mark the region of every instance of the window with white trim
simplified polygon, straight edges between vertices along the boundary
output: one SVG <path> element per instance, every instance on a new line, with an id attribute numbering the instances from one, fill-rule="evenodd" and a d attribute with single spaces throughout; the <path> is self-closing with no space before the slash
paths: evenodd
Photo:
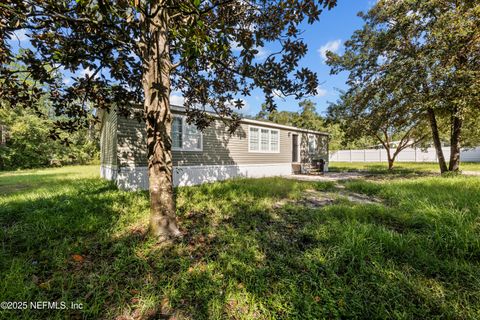
<path id="1" fill-rule="evenodd" d="M 188 124 L 186 121 L 186 117 L 182 116 L 173 116 L 172 131 L 172 149 L 182 151 L 202 151 L 203 149 L 202 132 L 193 124 Z"/>
<path id="2" fill-rule="evenodd" d="M 181 149 L 183 144 L 183 121 L 181 117 L 173 117 L 172 130 L 172 148 L 175 149 Z"/>
<path id="3" fill-rule="evenodd" d="M 317 153 L 317 137 L 314 135 L 309 135 L 308 138 L 308 149 L 310 154 L 314 154 Z"/>
<path id="4" fill-rule="evenodd" d="M 278 129 L 270 129 L 252 126 L 249 126 L 249 152 L 279 153 L 280 143 L 279 139 L 280 133 Z"/>

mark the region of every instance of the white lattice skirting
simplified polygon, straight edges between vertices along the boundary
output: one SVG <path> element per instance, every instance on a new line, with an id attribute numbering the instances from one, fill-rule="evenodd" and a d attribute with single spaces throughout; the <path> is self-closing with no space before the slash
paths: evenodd
<path id="1" fill-rule="evenodd" d="M 291 163 L 282 163 L 280 164 L 256 164 L 234 165 L 218 165 L 196 166 L 184 166 L 174 167 L 173 177 L 175 186 L 188 186 L 223 180 L 236 177 L 249 177 L 253 178 L 277 176 L 283 176 L 292 174 L 292 167 Z M 147 167 L 123 167 L 119 168 L 112 166 L 107 166 L 101 165 L 101 177 L 110 180 L 115 180 L 120 189 L 137 190 L 144 190 L 148 189 L 148 174 Z"/>

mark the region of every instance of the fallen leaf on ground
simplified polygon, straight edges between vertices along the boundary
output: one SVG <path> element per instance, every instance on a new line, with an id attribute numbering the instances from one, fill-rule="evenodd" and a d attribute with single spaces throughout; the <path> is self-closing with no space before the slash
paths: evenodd
<path id="1" fill-rule="evenodd" d="M 135 304 L 139 302 L 139 298 L 137 298 L 133 297 L 135 298 L 131 298 L 130 302 L 133 304 Z"/>
<path id="2" fill-rule="evenodd" d="M 76 262 L 82 262 L 84 261 L 84 257 L 80 255 L 76 254 L 74 254 L 73 256 L 72 254 L 72 259 Z"/>
<path id="3" fill-rule="evenodd" d="M 50 287 L 50 281 L 45 281 L 47 282 L 40 283 L 39 286 L 40 288 L 45 289 L 49 289 Z"/>

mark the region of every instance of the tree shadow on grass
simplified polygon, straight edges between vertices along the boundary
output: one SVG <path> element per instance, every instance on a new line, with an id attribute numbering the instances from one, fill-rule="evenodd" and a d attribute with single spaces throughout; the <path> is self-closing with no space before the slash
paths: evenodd
<path id="1" fill-rule="evenodd" d="M 93 247 L 100 243 L 104 243 L 118 227 L 118 223 L 125 219 L 121 217 L 126 215 L 125 208 L 133 200 L 131 196 L 119 191 L 112 183 L 96 179 L 60 180 L 54 174 L 44 179 L 41 188 L 46 188 L 50 182 L 54 190 L 48 193 L 38 193 L 39 189 L 31 188 L 30 193 L 19 195 L 13 194 L 2 199 L 0 210 L 0 235 L 1 247 L 0 268 L 3 280 L 3 284 L 0 290 L 2 301 L 64 301 L 75 302 L 82 297 L 76 295 L 76 287 L 84 287 L 81 283 L 73 283 L 74 274 L 69 268 L 75 265 L 75 257 L 80 264 L 86 259 L 84 255 L 86 248 Z M 23 312 L 17 310 L 10 313 L 11 317 L 36 318 L 65 318 L 65 311 L 43 310 L 27 310 Z"/>
<path id="2" fill-rule="evenodd" d="M 329 169 L 330 172 L 360 172 L 368 174 L 371 174 L 372 178 L 377 178 L 387 180 L 393 179 L 401 177 L 406 178 L 410 178 L 430 176 L 434 176 L 438 175 L 438 173 L 429 169 L 402 167 L 401 164 L 395 167 L 391 170 L 388 170 L 388 164 L 365 164 L 365 169 L 353 168 L 355 167 L 337 165 L 333 163 Z"/>
<path id="3" fill-rule="evenodd" d="M 262 194 L 248 201 L 252 194 L 237 187 L 237 198 L 244 198 L 244 202 L 235 206 L 219 225 L 216 235 L 224 245 L 216 259 L 224 276 L 237 285 L 225 288 L 227 303 L 223 310 L 224 314 L 233 317 L 250 316 L 258 311 L 257 317 L 272 318 L 389 317 L 393 314 L 415 317 L 431 317 L 440 316 L 461 317 L 474 314 L 475 304 L 459 311 L 456 305 L 475 300 L 477 281 L 471 281 L 479 267 L 473 262 L 480 251 L 471 237 L 457 242 L 441 242 L 442 235 L 447 237 L 456 234 L 458 229 L 446 233 L 437 226 L 419 222 L 418 217 L 405 215 L 401 217 L 401 210 L 375 205 L 336 205 L 315 209 L 289 205 L 279 210 L 257 205 L 267 198 L 274 202 L 276 194 Z M 229 305 L 241 305 L 249 301 L 249 308 L 231 313 Z M 405 187 L 404 193 L 418 194 L 419 185 L 412 184 Z M 465 243 L 470 249 L 445 252 L 451 246 L 463 247 Z M 228 190 L 218 190 L 213 194 L 231 196 L 232 189 Z M 469 298 L 455 297 L 462 289 L 468 292 Z M 420 216 L 429 212 L 419 210 L 416 214 Z M 461 269 L 461 276 L 457 273 Z"/>
<path id="4" fill-rule="evenodd" d="M 281 198 L 299 199 L 305 189 L 315 187 L 315 183 L 273 179 L 241 179 L 177 190 L 179 219 L 186 236 L 179 242 L 159 244 L 147 236 L 148 202 L 147 193 L 125 193 L 100 180 L 77 182 L 75 193 L 56 195 L 50 198 L 19 202 L 0 209 L 3 248 L 0 267 L 5 278 L 1 293 L 4 300 L 69 301 L 84 303 L 84 310 L 47 310 L 24 313 L 12 312 L 6 315 L 22 315 L 26 318 L 187 319 L 356 318 L 429 318 L 433 317 L 468 318 L 475 315 L 478 305 L 478 267 L 473 258 L 456 253 L 440 255 L 441 246 L 447 247 L 430 234 L 435 228 L 420 233 L 406 216 L 395 221 L 398 230 L 391 228 L 391 221 L 398 212 L 379 205 L 340 204 L 311 209 L 291 202 L 276 208 L 275 203 Z M 24 208 L 13 225 L 5 223 L 13 217 L 12 208 Z M 404 193 L 417 193 L 418 185 L 406 185 Z M 465 249 L 474 254 L 478 248 Z"/>

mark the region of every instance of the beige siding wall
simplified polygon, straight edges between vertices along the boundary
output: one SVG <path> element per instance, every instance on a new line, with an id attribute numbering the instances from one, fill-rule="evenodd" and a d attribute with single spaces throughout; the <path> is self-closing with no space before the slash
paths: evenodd
<path id="1" fill-rule="evenodd" d="M 100 137 L 101 151 L 101 164 L 108 166 L 113 166 L 117 165 L 117 155 L 116 151 L 117 145 L 117 117 L 116 112 L 112 111 L 103 115 L 103 125 L 101 131 Z"/>
<path id="2" fill-rule="evenodd" d="M 119 160 L 119 167 L 138 166 L 147 166 L 146 134 L 145 124 L 141 119 L 140 121 L 132 116 L 128 117 L 120 115 L 118 117 L 118 147 L 117 151 Z"/>
<path id="3" fill-rule="evenodd" d="M 224 124 L 220 121 L 216 121 L 215 124 L 205 129 L 203 133 L 203 151 L 172 151 L 174 166 L 224 165 L 241 164 L 261 164 L 284 163 L 291 163 L 292 159 L 292 137 L 288 132 L 295 133 L 286 129 L 271 128 L 280 130 L 280 152 L 276 153 L 261 153 L 248 151 L 248 136 L 249 124 L 243 123 L 233 135 L 229 135 Z M 119 165 L 123 167 L 128 166 L 146 166 L 147 162 L 145 128 L 145 124 L 134 119 L 118 116 L 118 149 Z M 306 134 L 298 133 L 302 137 L 300 146 L 301 148 L 302 161 L 307 161 L 312 156 L 308 154 L 308 142 Z M 318 143 L 319 149 L 319 153 L 328 154 L 325 143 Z M 318 135 L 320 140 L 327 137 Z M 315 160 L 320 156 L 314 156 Z M 325 159 L 329 159 L 327 155 Z M 264 127 L 269 127 L 268 124 Z"/>
<path id="4" fill-rule="evenodd" d="M 215 125 L 205 129 L 203 135 L 203 152 L 179 151 L 173 151 L 173 155 L 174 165 L 186 166 L 197 165 L 217 165 L 240 164 L 291 163 L 291 140 L 288 136 L 288 132 L 284 130 L 280 130 L 280 152 L 276 153 L 261 153 L 248 151 L 248 124 L 242 124 L 233 135 L 229 135 L 225 126 L 221 121 L 216 121 Z"/>

